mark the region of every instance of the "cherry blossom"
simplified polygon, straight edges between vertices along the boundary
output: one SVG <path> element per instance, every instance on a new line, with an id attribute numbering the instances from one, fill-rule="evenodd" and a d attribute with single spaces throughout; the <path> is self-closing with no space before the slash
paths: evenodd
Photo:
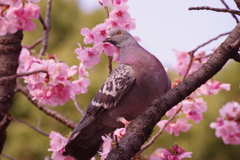
<path id="1" fill-rule="evenodd" d="M 227 144 L 239 145 L 240 143 L 240 126 L 239 122 L 240 112 L 240 105 L 236 102 L 230 102 L 225 105 L 219 110 L 221 117 L 219 117 L 217 118 L 217 122 L 212 122 L 210 125 L 210 127 L 216 130 L 215 134 L 219 139 L 221 137 L 224 143 Z"/>
<path id="2" fill-rule="evenodd" d="M 124 136 L 126 132 L 126 128 L 118 128 L 120 129 L 116 129 L 113 134 L 115 138 L 115 136 L 116 136 L 119 142 L 120 140 L 123 136 Z"/>
<path id="3" fill-rule="evenodd" d="M 19 67 L 17 71 L 18 74 L 35 71 L 40 70 L 46 70 L 49 74 L 43 73 L 37 73 L 29 76 L 23 77 L 26 84 L 27 82 L 27 87 L 30 93 L 34 98 L 38 100 L 43 104 L 47 104 L 53 107 L 58 105 L 58 104 L 62 105 L 70 99 L 75 97 L 75 95 L 87 92 L 87 88 L 90 84 L 89 78 L 84 77 L 89 75 L 84 72 L 84 68 L 79 69 L 82 72 L 78 72 L 78 67 L 76 66 L 69 67 L 66 63 L 56 61 L 53 56 L 51 59 L 38 59 L 31 56 L 29 51 L 25 48 L 23 48 L 20 55 L 19 60 Z M 84 75 L 78 75 L 79 79 L 71 81 L 72 77 L 77 73 Z M 79 68 L 82 66 L 80 64 Z"/>
<path id="4" fill-rule="evenodd" d="M 186 118 L 189 119 L 193 120 L 197 123 L 199 123 L 202 119 L 202 113 L 205 112 L 206 112 L 207 108 L 206 102 L 201 98 L 196 98 L 191 101 L 187 100 L 185 100 L 181 102 L 183 114 L 184 113 L 186 114 Z"/>
<path id="5" fill-rule="evenodd" d="M 39 6 L 31 2 L 37 2 L 37 0 L 33 1 L 27 1 L 27 4 L 24 0 L 24 2 L 21 0 L 6 0 L 1 2 L 2 4 L 0 7 L 0 14 L 1 12 L 0 21 L 0 36 L 2 36 L 9 32 L 9 33 L 13 34 L 14 33 L 18 31 L 16 30 L 23 30 L 30 31 L 34 29 L 35 28 L 35 24 L 29 19 L 35 19 L 39 18 L 40 14 L 40 10 Z"/>
<path id="6" fill-rule="evenodd" d="M 67 143 L 68 140 L 60 134 L 56 132 L 52 131 L 51 132 L 49 136 L 50 140 L 50 147 L 52 147 L 48 149 L 48 151 L 52 151 L 53 152 L 51 158 L 55 160 L 73 160 L 75 159 L 69 156 L 66 157 L 61 154 L 64 152 L 64 147 Z"/>
<path id="7" fill-rule="evenodd" d="M 108 136 L 102 136 L 103 142 L 104 140 L 102 147 L 103 147 L 103 151 L 102 152 L 98 152 L 101 157 L 101 160 L 107 159 L 106 158 L 112 147 L 112 139 Z"/>
<path id="8" fill-rule="evenodd" d="M 159 148 L 157 149 L 156 149 L 150 157 L 149 160 L 162 160 L 164 157 L 165 159 L 164 152 L 166 149 L 162 148 Z"/>
<path id="9" fill-rule="evenodd" d="M 179 132 L 181 131 L 183 132 L 187 132 L 190 128 L 192 125 L 187 123 L 187 120 L 182 118 L 180 118 L 175 121 L 177 122 L 171 122 L 166 126 L 165 130 L 170 134 L 174 133 L 175 136 L 179 136 Z M 164 125 L 169 121 L 167 120 L 162 120 L 156 124 L 162 129 Z"/>
<path id="10" fill-rule="evenodd" d="M 186 158 L 191 158 L 192 156 L 191 157 L 192 152 L 185 152 L 184 149 L 175 144 L 176 145 L 171 146 L 173 147 L 169 149 L 164 151 L 164 156 L 165 158 L 162 159 L 165 160 L 163 159 L 169 160 L 182 160 Z"/>

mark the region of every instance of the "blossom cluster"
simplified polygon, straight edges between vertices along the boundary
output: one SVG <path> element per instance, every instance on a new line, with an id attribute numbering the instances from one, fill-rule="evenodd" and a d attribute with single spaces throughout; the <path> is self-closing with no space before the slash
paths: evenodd
<path id="1" fill-rule="evenodd" d="M 41 0 L 2 0 L 0 3 L 0 36 L 2 36 L 8 33 L 12 34 L 17 32 L 17 30 L 23 30 L 30 31 L 34 29 L 36 25 L 29 19 L 35 19 L 39 18 L 40 14 L 40 10 L 39 6 L 31 2 L 37 2 Z"/>
<path id="2" fill-rule="evenodd" d="M 24 82 L 27 83 L 27 88 L 32 96 L 36 99 L 43 104 L 47 104 L 50 106 L 57 106 L 58 104 L 62 105 L 70 99 L 70 98 L 75 99 L 75 95 L 87 92 L 87 88 L 90 83 L 89 79 L 84 77 L 88 75 L 83 65 L 69 67 L 66 63 L 60 62 L 53 56 L 48 55 L 48 59 L 40 59 L 30 55 L 30 51 L 25 48 L 23 48 L 20 54 L 19 59 L 19 66 L 17 72 L 17 74 L 27 73 L 40 70 L 44 70 L 48 73 L 41 72 L 43 73 L 36 73 L 28 76 L 24 76 Z M 78 73 L 78 79 L 72 80 L 75 73 Z"/>
<path id="3" fill-rule="evenodd" d="M 236 102 L 232 101 L 234 102 L 229 102 L 225 105 L 219 110 L 220 114 L 220 117 L 217 118 L 217 122 L 212 122 L 210 125 L 210 127 L 216 130 L 215 132 L 216 136 L 220 138 L 221 137 L 224 143 L 227 144 L 239 145 L 240 143 L 240 104 Z"/>
<path id="4" fill-rule="evenodd" d="M 193 124 L 188 124 L 188 120 L 192 120 L 196 123 L 199 123 L 203 118 L 202 114 L 207 111 L 207 105 L 203 98 L 202 98 L 198 96 L 205 95 L 209 96 L 213 94 L 218 94 L 219 90 L 224 90 L 229 91 L 230 89 L 230 84 L 222 83 L 216 80 L 208 80 L 206 83 L 201 86 L 184 100 L 170 110 L 166 113 L 166 116 L 170 117 L 175 116 L 176 121 L 170 122 L 168 123 L 168 120 L 162 120 L 157 124 L 162 130 L 163 128 L 170 134 L 174 134 L 175 136 L 179 136 L 180 131 L 185 132 L 189 130 L 192 125 Z M 174 67 L 180 76 L 183 76 L 191 74 L 194 72 L 205 63 L 207 59 L 204 51 L 198 54 L 193 58 L 192 59 L 190 54 L 186 52 L 180 52 L 176 51 L 177 63 L 178 64 Z M 173 88 L 177 85 L 182 81 L 178 79 L 173 83 Z M 184 115 L 185 113 L 186 119 L 181 118 L 177 118 L 183 113 Z M 190 59 L 192 62 L 190 68 L 188 69 L 188 67 L 190 63 Z M 166 127 L 167 122 L 168 124 Z"/>
<path id="5" fill-rule="evenodd" d="M 91 44 L 94 46 L 92 47 L 82 47 L 81 44 L 78 44 L 79 47 L 75 50 L 75 54 L 76 52 L 78 56 L 77 58 L 82 61 L 83 65 L 88 69 L 92 69 L 94 65 L 96 65 L 100 60 L 100 56 L 103 51 L 107 56 L 114 56 L 114 60 L 118 61 L 119 57 L 119 54 L 118 49 L 111 44 L 109 43 L 102 43 L 102 42 L 106 37 L 109 30 L 115 28 L 121 28 L 129 31 L 135 29 L 136 25 L 135 23 L 135 19 L 131 18 L 130 14 L 128 12 L 127 0 L 99 0 L 100 4 L 106 7 L 110 4 L 113 8 L 113 10 L 109 13 L 109 17 L 106 19 L 104 23 L 99 24 L 90 30 L 89 28 L 84 28 L 81 30 L 81 34 L 85 37 L 84 39 L 84 43 L 87 44 Z"/>
<path id="6" fill-rule="evenodd" d="M 151 155 L 149 160 L 182 160 L 186 158 L 191 158 L 192 156 L 191 157 L 192 152 L 185 152 L 183 148 L 180 147 L 176 144 L 171 147 L 172 148 L 166 149 L 160 148 L 158 149 Z"/>

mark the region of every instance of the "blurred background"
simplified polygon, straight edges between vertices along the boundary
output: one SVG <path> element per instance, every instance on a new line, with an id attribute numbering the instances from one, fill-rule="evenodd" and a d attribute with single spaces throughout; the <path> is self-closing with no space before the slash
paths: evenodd
<path id="1" fill-rule="evenodd" d="M 235 27 L 236 23 L 229 13 L 218 13 L 210 11 L 188 11 L 188 8 L 194 6 L 208 6 L 224 8 L 219 0 L 151 0 L 147 1 L 129 0 L 129 11 L 132 17 L 136 19 L 137 29 L 130 32 L 135 36 L 139 36 L 142 40 L 141 45 L 160 59 L 164 65 L 168 68 L 172 80 L 178 77 L 172 67 L 176 64 L 175 52 L 172 50 L 189 51 L 194 49 L 199 45 L 220 34 L 230 31 Z M 226 145 L 220 139 L 215 137 L 215 131 L 209 127 L 211 122 L 215 122 L 219 114 L 218 110 L 226 103 L 233 100 L 239 102 L 240 93 L 239 88 L 240 77 L 239 75 L 240 65 L 231 61 L 214 77 L 223 83 L 231 83 L 231 92 L 221 91 L 220 94 L 209 97 L 204 97 L 208 104 L 208 108 L 207 112 L 203 114 L 203 121 L 197 124 L 190 121 L 194 126 L 186 133 L 180 133 L 179 138 L 164 132 L 153 145 L 146 150 L 143 154 L 147 156 L 151 155 L 156 148 L 169 148 L 175 143 L 182 147 L 187 151 L 193 152 L 192 156 L 194 160 L 233 160 L 240 159 L 240 146 Z M 79 63 L 74 52 L 77 47 L 78 42 L 83 44 L 83 36 L 80 35 L 80 30 L 84 27 L 92 28 L 97 24 L 102 23 L 106 17 L 106 13 L 96 0 L 59 0 L 53 2 L 51 21 L 52 28 L 50 33 L 49 44 L 47 52 L 50 54 L 55 54 L 61 60 L 65 62 L 69 65 L 78 65 Z M 3 153 L 11 156 L 20 160 L 43 160 L 46 156 L 50 157 L 52 152 L 48 152 L 49 144 L 49 138 L 38 133 L 26 126 L 13 120 L 8 128 L 8 137 L 4 148 Z M 71 130 L 52 118 L 46 115 L 30 103 L 21 93 L 16 93 L 10 113 L 17 119 L 25 121 L 36 127 L 40 119 L 41 121 L 41 129 L 45 132 L 56 131 L 64 135 L 68 135 Z M 108 75 L 108 60 L 106 56 L 102 54 L 100 63 L 90 73 L 91 84 L 88 89 L 88 93 L 77 96 L 78 103 L 84 109 L 95 95 Z M 81 118 L 72 101 L 70 101 L 63 106 L 59 106 L 51 108 L 68 117 L 77 123 Z M 42 36 L 42 27 L 38 21 L 35 21 L 37 25 L 37 29 L 31 32 L 24 32 L 24 36 L 23 45 L 31 45 Z M 218 46 L 226 37 L 224 37 L 207 46 L 201 50 L 210 50 Z M 46 2 L 42 0 L 40 4 L 43 18 L 45 12 Z M 227 2 L 231 8 L 236 9 L 233 1 Z M 39 51 L 40 45 L 36 49 L 36 53 Z M 156 127 L 153 134 L 159 129 Z M 3 156 L 1 160 L 7 160 Z"/>

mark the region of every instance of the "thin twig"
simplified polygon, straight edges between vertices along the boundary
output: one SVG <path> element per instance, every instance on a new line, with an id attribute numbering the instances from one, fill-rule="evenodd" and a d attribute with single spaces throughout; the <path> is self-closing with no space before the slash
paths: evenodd
<path id="1" fill-rule="evenodd" d="M 11 160 L 19 160 L 17 159 L 3 153 L 0 154 L 0 155 L 5 158 Z"/>
<path id="2" fill-rule="evenodd" d="M 1 78 L 0 79 L 0 84 L 4 82 L 5 81 L 9 81 L 15 79 L 19 77 L 27 76 L 41 72 L 46 73 L 48 76 L 48 72 L 45 70 L 36 70 L 38 71 L 34 71 L 27 73 L 26 73 L 15 75 L 5 77 Z"/>
<path id="3" fill-rule="evenodd" d="M 38 109 L 42 111 L 46 114 L 55 119 L 66 126 L 72 129 L 74 129 L 76 127 L 76 123 L 72 121 L 66 117 L 62 115 L 56 111 L 53 110 L 45 106 L 38 101 L 39 100 L 33 99 L 33 97 L 29 92 L 27 88 L 21 84 L 21 82 L 17 80 L 17 91 L 18 91 L 25 95 L 31 103 L 35 105 Z"/>
<path id="4" fill-rule="evenodd" d="M 213 41 L 217 40 L 218 39 L 223 36 L 230 34 L 232 32 L 225 32 L 227 33 L 223 33 L 214 38 L 213 38 L 202 44 L 198 46 L 198 47 L 188 53 L 194 53 L 199 49 L 212 42 Z"/>
<path id="5" fill-rule="evenodd" d="M 189 10 L 209 10 L 219 12 L 223 12 L 235 14 L 240 15 L 240 11 L 229 9 L 218 8 L 214 8 L 206 6 L 201 6 L 203 7 L 190 7 Z"/>
<path id="6" fill-rule="evenodd" d="M 43 41 L 43 37 L 37 40 L 35 41 L 37 42 L 35 42 L 31 45 L 26 48 L 29 50 L 30 50 L 34 48 L 38 45 Z"/>
<path id="7" fill-rule="evenodd" d="M 47 30 L 47 27 L 44 20 L 42 16 L 40 14 L 39 20 L 43 26 L 43 29 L 46 30 Z"/>
<path id="8" fill-rule="evenodd" d="M 74 105 L 75 105 L 77 109 L 80 113 L 82 116 L 82 118 L 85 114 L 85 113 L 79 105 L 76 99 L 76 97 L 72 97 L 72 99 L 74 103 Z"/>
<path id="9" fill-rule="evenodd" d="M 38 125 L 38 127 L 34 127 L 34 126 L 24 121 L 14 118 L 13 120 L 14 120 L 27 126 L 39 133 L 43 135 L 48 137 L 49 135 L 50 134 L 46 133 L 43 131 L 41 129 Z"/>
<path id="10" fill-rule="evenodd" d="M 42 45 L 39 55 L 42 56 L 44 55 L 46 51 L 48 46 L 48 42 L 49 32 L 51 27 L 50 26 L 50 18 L 51 14 L 52 0 L 48 0 L 47 2 L 46 15 L 44 23 L 46 25 L 46 29 L 44 26 L 43 37 Z"/>
<path id="11" fill-rule="evenodd" d="M 109 64 L 108 66 L 109 70 L 109 75 L 112 71 L 112 63 L 113 57 L 112 56 L 108 56 Z"/>
<path id="12" fill-rule="evenodd" d="M 9 125 L 13 118 L 14 117 L 10 114 L 8 113 L 6 114 L 5 114 L 3 118 L 0 122 L 0 131 L 6 130 L 6 129 Z"/>
<path id="13" fill-rule="evenodd" d="M 186 72 L 183 78 L 183 81 L 187 76 L 188 74 L 192 64 L 195 52 L 199 49 L 212 42 L 213 41 L 218 39 L 223 36 L 230 34 L 230 32 L 226 32 L 226 33 L 221 34 L 214 38 L 213 38 L 206 42 L 200 45 L 191 51 L 187 52 L 189 53 L 191 57 L 190 56 L 190 61 Z"/>
<path id="14" fill-rule="evenodd" d="M 109 59 L 108 63 L 109 61 L 108 69 L 109 67 L 109 75 L 112 71 L 112 63 L 113 57 L 112 56 L 108 56 L 108 61 Z M 104 7 L 104 8 L 107 14 L 108 19 L 109 17 L 109 11 L 107 6 Z M 102 5 L 100 1 L 99 3 Z"/>
<path id="15" fill-rule="evenodd" d="M 220 0 L 226 8 L 227 9 L 231 9 L 229 7 L 224 0 Z M 239 23 L 239 21 L 236 15 L 232 13 L 231 12 L 232 17 L 236 20 L 236 23 Z"/>
<path id="16" fill-rule="evenodd" d="M 195 57 L 195 60 L 200 60 L 204 58 L 209 58 L 213 53 L 199 57 Z"/>
<path id="17" fill-rule="evenodd" d="M 176 116 L 182 108 L 182 104 L 174 113 L 168 120 L 167 123 L 165 123 L 163 127 L 158 131 L 158 133 L 153 136 L 150 141 L 147 142 L 149 143 L 147 143 L 141 147 L 141 150 L 137 153 L 140 154 L 142 152 L 154 143 L 155 140 L 162 134 L 164 130 L 167 126 Z"/>
<path id="18" fill-rule="evenodd" d="M 105 6 L 104 8 L 106 11 L 108 19 L 109 17 L 109 11 L 107 6 Z"/>

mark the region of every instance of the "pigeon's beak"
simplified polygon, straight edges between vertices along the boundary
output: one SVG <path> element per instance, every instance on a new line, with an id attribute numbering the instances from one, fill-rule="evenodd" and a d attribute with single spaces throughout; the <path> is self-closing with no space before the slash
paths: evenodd
<path id="1" fill-rule="evenodd" d="M 102 42 L 105 43 L 106 42 L 110 42 L 111 40 L 111 36 L 107 36 Z"/>

